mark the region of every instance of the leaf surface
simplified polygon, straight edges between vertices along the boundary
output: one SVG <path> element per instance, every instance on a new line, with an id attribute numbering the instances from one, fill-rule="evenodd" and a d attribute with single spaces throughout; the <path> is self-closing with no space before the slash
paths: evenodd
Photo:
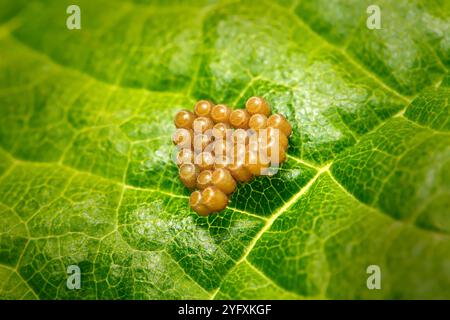
<path id="1" fill-rule="evenodd" d="M 447 1 L 380 1 L 382 30 L 368 30 L 366 24 L 368 1 L 188 1 L 79 1 L 83 29 L 68 31 L 65 25 L 67 1 L 7 1 L 0 4 L 0 215 L 0 299 L 32 298 L 49 299 L 217 299 L 450 298 L 450 77 L 450 7 Z M 181 183 L 172 156 L 173 115 L 181 108 L 191 108 L 196 100 L 206 98 L 240 108 L 251 95 L 265 96 L 275 111 L 283 113 L 293 125 L 288 160 L 274 178 L 262 177 L 237 188 L 226 211 L 203 219 L 188 209 L 188 192 Z M 366 268 L 374 263 L 382 269 L 382 290 L 368 290 Z M 66 285 L 68 265 L 78 265 L 82 272 L 81 290 L 69 290 Z"/>

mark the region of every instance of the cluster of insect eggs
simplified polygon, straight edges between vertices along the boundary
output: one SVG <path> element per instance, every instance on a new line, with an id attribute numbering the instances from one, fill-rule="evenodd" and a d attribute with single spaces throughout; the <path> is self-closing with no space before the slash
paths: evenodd
<path id="1" fill-rule="evenodd" d="M 211 101 L 201 100 L 195 104 L 194 111 L 182 110 L 175 115 L 174 123 L 177 128 L 172 138 L 173 142 L 178 148 L 176 160 L 179 167 L 179 176 L 184 185 L 193 191 L 189 201 L 191 208 L 199 214 L 205 216 L 222 210 L 227 206 L 229 197 L 235 190 L 238 182 L 244 183 L 249 181 L 255 176 L 263 174 L 271 166 L 281 164 L 286 158 L 286 150 L 288 146 L 288 138 L 292 132 L 291 124 L 280 114 L 271 114 L 270 106 L 262 97 L 251 97 L 246 103 L 246 108 L 233 110 L 223 104 L 214 105 Z"/>

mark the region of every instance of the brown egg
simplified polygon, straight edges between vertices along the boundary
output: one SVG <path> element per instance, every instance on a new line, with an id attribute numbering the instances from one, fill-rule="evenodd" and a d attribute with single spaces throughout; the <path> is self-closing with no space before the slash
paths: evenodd
<path id="1" fill-rule="evenodd" d="M 274 165 L 279 165 L 284 162 L 285 162 L 287 157 L 286 155 L 286 151 L 283 149 L 279 149 L 278 154 L 279 155 L 274 155 L 273 153 L 270 157 L 271 164 Z"/>
<path id="2" fill-rule="evenodd" d="M 196 134 L 195 136 L 194 134 L 193 148 L 195 153 L 197 154 L 201 152 L 206 150 L 208 146 L 212 143 L 212 137 L 206 134 Z"/>
<path id="3" fill-rule="evenodd" d="M 231 164 L 226 168 L 228 169 L 235 180 L 242 183 L 250 181 L 253 177 L 253 176 L 246 168 L 244 164 L 244 162 L 239 162 Z"/>
<path id="4" fill-rule="evenodd" d="M 219 162 L 216 161 L 214 165 L 214 170 L 219 169 L 223 169 L 221 168 L 227 169 L 228 167 L 228 163 L 226 159 L 225 161 Z"/>
<path id="5" fill-rule="evenodd" d="M 202 190 L 211 185 L 212 185 L 212 176 L 213 174 L 211 170 L 204 170 L 202 171 L 201 171 L 197 178 L 197 188 L 201 190 Z"/>
<path id="6" fill-rule="evenodd" d="M 280 147 L 282 149 L 286 150 L 288 147 L 288 139 L 284 133 L 284 132 L 278 129 L 270 127 L 269 127 L 265 129 L 267 130 L 260 130 L 258 133 L 258 138 L 261 144 L 261 142 L 269 141 L 267 142 L 275 141 Z"/>
<path id="7" fill-rule="evenodd" d="M 274 114 L 269 117 L 267 122 L 267 126 L 269 127 L 276 128 L 283 132 L 286 136 L 287 137 L 289 137 L 292 132 L 292 128 L 290 124 L 283 115 L 279 114 Z"/>
<path id="8" fill-rule="evenodd" d="M 208 187 L 202 191 L 202 199 L 204 204 L 209 208 L 211 212 L 217 212 L 222 210 L 225 209 L 228 203 L 228 198 L 226 194 L 218 188 L 214 186 L 210 186 Z"/>
<path id="9" fill-rule="evenodd" d="M 228 145 L 229 149 L 227 150 L 227 154 L 231 163 L 229 164 L 235 164 L 239 162 L 244 162 L 245 158 L 245 154 L 248 148 L 248 146 L 243 144 L 233 143 L 235 144 L 230 144 Z"/>
<path id="10" fill-rule="evenodd" d="M 218 157 L 216 154 L 215 157 L 214 170 L 219 169 L 225 168 L 226 169 L 232 162 L 231 157 L 227 156 L 229 155 Z"/>
<path id="11" fill-rule="evenodd" d="M 194 111 L 197 116 L 202 117 L 209 117 L 212 109 L 213 107 L 213 103 L 207 100 L 201 100 L 197 102 L 194 108 Z"/>
<path id="12" fill-rule="evenodd" d="M 236 144 L 240 144 L 244 145 L 248 144 L 249 139 L 249 135 L 246 129 L 235 129 L 232 135 L 233 143 Z"/>
<path id="13" fill-rule="evenodd" d="M 219 122 L 214 125 L 212 129 L 212 134 L 214 137 L 215 138 L 222 138 L 222 139 L 226 138 L 228 132 L 226 131 L 229 130 L 230 130 L 230 126 L 228 124 Z"/>
<path id="14" fill-rule="evenodd" d="M 189 200 L 190 207 L 201 216 L 207 216 L 211 212 L 209 208 L 205 206 L 202 200 L 202 194 L 201 192 L 197 190 L 192 193 Z"/>
<path id="15" fill-rule="evenodd" d="M 262 156 L 259 152 L 248 151 L 246 152 L 245 161 L 245 168 L 251 173 L 256 176 L 262 175 L 268 168 L 270 164 L 270 160 L 266 157 Z"/>
<path id="16" fill-rule="evenodd" d="M 177 165 L 180 166 L 183 164 L 188 163 L 194 163 L 194 152 L 190 149 L 184 148 L 186 149 L 181 149 L 177 154 L 176 159 Z"/>
<path id="17" fill-rule="evenodd" d="M 264 132 L 264 130 L 260 130 L 260 131 L 255 132 L 255 134 L 250 135 L 249 138 L 247 148 L 246 150 L 254 151 L 258 151 L 259 149 L 260 140 L 263 140 L 260 138 L 261 132 Z"/>
<path id="18" fill-rule="evenodd" d="M 227 169 L 221 168 L 223 169 L 217 169 L 213 171 L 212 175 L 212 179 L 211 181 L 213 185 L 214 185 L 226 194 L 231 194 L 236 188 L 236 182 L 230 173 Z"/>
<path id="19" fill-rule="evenodd" d="M 213 123 L 211 119 L 210 118 L 201 116 L 202 117 L 198 117 L 193 121 L 192 125 L 193 131 L 194 129 L 194 134 L 203 133 L 204 133 L 208 130 L 212 129 L 213 127 Z"/>
<path id="20" fill-rule="evenodd" d="M 194 161 L 194 163 L 198 166 L 201 171 L 213 169 L 215 160 L 214 157 L 211 152 L 207 152 L 203 151 L 195 156 Z"/>
<path id="21" fill-rule="evenodd" d="M 254 130 L 256 130 L 263 129 L 267 127 L 267 118 L 265 115 L 261 114 L 255 114 L 251 116 L 249 122 L 249 127 Z"/>
<path id="22" fill-rule="evenodd" d="M 193 121 L 196 119 L 195 114 L 187 110 L 180 110 L 175 116 L 174 125 L 178 128 L 192 129 Z"/>
<path id="23" fill-rule="evenodd" d="M 235 128 L 248 129 L 248 122 L 250 118 L 249 114 L 246 110 L 242 109 L 235 109 L 230 115 L 230 124 Z"/>
<path id="24" fill-rule="evenodd" d="M 215 123 L 221 123 L 228 124 L 229 122 L 229 118 L 231 113 L 231 109 L 227 106 L 223 104 L 218 104 L 212 108 L 210 116 Z"/>
<path id="25" fill-rule="evenodd" d="M 238 109 L 233 111 L 224 104 L 214 105 L 209 101 L 205 100 L 198 101 L 194 108 L 195 114 L 186 110 L 182 110 L 176 114 L 175 119 L 176 130 L 172 137 L 173 142 L 180 150 L 177 154 L 176 162 L 179 167 L 180 178 L 184 185 L 191 189 L 199 189 L 191 194 L 189 201 L 191 208 L 200 215 L 206 216 L 211 213 L 223 210 L 228 204 L 228 197 L 236 190 L 237 182 L 247 182 L 257 175 L 275 173 L 272 169 L 286 160 L 286 150 L 288 146 L 288 137 L 292 132 L 292 128 L 289 122 L 280 114 L 270 116 L 270 105 L 261 97 L 251 97 L 246 104 L 246 109 Z"/>
<path id="26" fill-rule="evenodd" d="M 269 105 L 263 98 L 259 97 L 252 97 L 247 100 L 246 105 L 246 110 L 252 115 L 257 114 L 261 114 L 266 116 L 267 117 L 269 116 L 271 111 Z"/>
<path id="27" fill-rule="evenodd" d="M 180 129 L 176 129 L 176 130 L 172 136 L 172 140 L 175 145 L 179 148 L 191 148 L 191 147 L 193 143 L 193 131 L 190 129 L 178 128 Z"/>
<path id="28" fill-rule="evenodd" d="M 220 158 L 220 161 L 224 161 L 229 157 L 232 155 L 231 152 L 231 143 L 229 143 L 225 140 L 221 139 L 214 141 L 214 147 L 213 151 L 215 156 L 215 161 L 217 162 Z"/>
<path id="29" fill-rule="evenodd" d="M 275 165 L 280 164 L 286 160 L 286 152 L 284 148 L 278 144 L 277 144 L 275 140 L 274 139 L 267 142 L 269 143 L 264 142 L 260 142 L 259 145 L 259 151 L 263 158 L 266 158 L 270 160 L 271 164 Z"/>
<path id="30" fill-rule="evenodd" d="M 196 180 L 199 173 L 199 168 L 193 164 L 182 164 L 179 169 L 179 174 L 180 178 L 184 185 L 190 189 L 194 189 L 196 186 Z"/>

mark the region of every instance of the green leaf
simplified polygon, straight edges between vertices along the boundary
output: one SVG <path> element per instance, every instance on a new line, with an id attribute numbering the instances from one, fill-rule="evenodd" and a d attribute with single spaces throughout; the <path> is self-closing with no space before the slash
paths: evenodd
<path id="1" fill-rule="evenodd" d="M 50 0 L 46 1 L 3 1 L 0 6 L 0 221 L 0 298 L 5 299 L 217 299 L 450 298 L 450 76 L 450 9 L 448 1 L 380 1 L 382 29 L 370 31 L 366 26 L 368 1 L 353 0 L 251 1 L 76 1 L 81 9 L 81 30 L 68 30 L 65 24 L 68 1 Z M 181 108 L 192 108 L 196 100 L 205 98 L 242 108 L 246 99 L 254 94 L 266 97 L 275 111 L 283 113 L 293 125 L 288 160 L 275 177 L 261 177 L 237 188 L 226 211 L 204 218 L 197 215 L 188 207 L 188 192 L 181 183 L 172 156 L 173 115 Z M 66 285 L 68 265 L 78 265 L 81 270 L 81 289 L 71 291 Z M 378 265 L 382 273 L 380 290 L 367 289 L 367 266 Z"/>

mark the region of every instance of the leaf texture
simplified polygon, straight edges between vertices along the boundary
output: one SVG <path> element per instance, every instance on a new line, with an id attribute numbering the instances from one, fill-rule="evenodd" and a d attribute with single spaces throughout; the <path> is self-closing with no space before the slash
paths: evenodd
<path id="1" fill-rule="evenodd" d="M 77 1 L 81 9 L 82 30 L 67 30 L 65 25 L 67 1 L 5 1 L 0 4 L 0 255 L 0 299 L 369 299 L 450 298 L 450 76 L 450 7 L 448 1 L 378 1 L 382 12 L 382 30 L 368 30 L 366 24 L 368 0 L 249 1 Z M 179 181 L 171 141 L 173 115 L 181 108 L 191 108 L 197 99 L 208 98 L 240 109 L 251 95 L 263 96 L 293 124 L 288 160 L 274 178 L 262 177 L 239 187 L 225 212 L 203 218 L 188 209 L 188 192 Z M 376 263 L 382 270 L 382 290 L 368 290 L 366 267 Z M 82 272 L 81 290 L 67 289 L 67 265 L 78 265 Z"/>

